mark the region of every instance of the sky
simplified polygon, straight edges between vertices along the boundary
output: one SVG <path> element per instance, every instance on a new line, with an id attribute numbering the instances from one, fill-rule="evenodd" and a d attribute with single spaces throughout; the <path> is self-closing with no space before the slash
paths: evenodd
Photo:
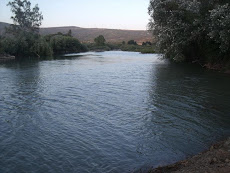
<path id="1" fill-rule="evenodd" d="M 44 19 L 41 27 L 47 27 L 70 26 L 76 26 L 86 28 L 104 28 L 119 29 L 142 30 L 146 30 L 147 25 L 149 20 L 148 10 L 149 0 L 30 0 L 33 6 L 37 3 L 43 15 Z M 0 21 L 3 22 L 12 23 L 12 20 L 10 18 L 12 14 L 9 6 L 6 6 L 9 0 L 0 0 Z"/>

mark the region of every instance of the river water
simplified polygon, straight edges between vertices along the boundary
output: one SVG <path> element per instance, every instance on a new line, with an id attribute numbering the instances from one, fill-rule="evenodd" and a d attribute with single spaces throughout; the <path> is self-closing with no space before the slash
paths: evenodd
<path id="1" fill-rule="evenodd" d="M 115 52 L 85 53 L 54 60 L 30 60 L 18 62 L 0 63 L 0 171 L 5 173 L 20 172 L 52 173 L 67 172 L 82 173 L 86 172 L 103 173 L 112 172 L 116 173 L 137 171 L 151 167 L 172 163 L 203 151 L 214 142 L 229 135 L 230 129 L 230 79 L 229 75 L 206 70 L 194 65 L 182 64 L 173 64 L 161 59 L 161 55 L 153 54 L 144 55 L 138 53 L 114 51 Z"/>

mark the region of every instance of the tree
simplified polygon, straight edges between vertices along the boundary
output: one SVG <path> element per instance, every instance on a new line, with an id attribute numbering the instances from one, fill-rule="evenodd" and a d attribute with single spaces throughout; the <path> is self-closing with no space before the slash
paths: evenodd
<path id="1" fill-rule="evenodd" d="M 2 40 L 2 36 L 0 34 L 0 54 L 4 53 L 3 45 Z"/>
<path id="2" fill-rule="evenodd" d="M 37 4 L 35 7 L 31 8 L 31 4 L 30 1 L 26 0 L 13 0 L 15 1 L 10 1 L 8 4 L 11 8 L 13 15 L 11 18 L 12 19 L 14 24 L 7 28 L 7 32 L 11 35 L 15 36 L 13 37 L 9 37 L 4 39 L 6 53 L 8 53 L 17 56 L 15 57 L 20 57 L 37 56 L 37 57 L 44 56 L 53 54 L 50 45 L 45 42 L 41 37 L 39 34 L 39 26 L 40 26 L 43 19 L 43 15 L 39 12 L 39 8 Z"/>
<path id="3" fill-rule="evenodd" d="M 193 41 L 196 40 L 200 32 L 201 35 L 200 25 L 199 12 L 200 3 L 195 0 L 194 1 L 186 0 L 182 1 L 182 0 L 176 1 L 178 0 L 166 0 L 168 1 L 160 0 L 150 0 L 149 13 L 151 17 L 151 20 L 149 24 L 149 28 L 153 33 L 157 41 L 157 47 L 159 52 L 165 53 L 165 56 L 179 61 L 184 60 L 185 54 L 190 54 L 186 52 L 186 48 L 189 47 L 192 49 L 194 49 L 190 47 L 197 47 L 192 45 L 198 43 Z"/>
<path id="4" fill-rule="evenodd" d="M 42 13 L 39 12 L 39 8 L 37 4 L 36 6 L 31 9 L 31 2 L 27 0 L 13 0 L 15 1 L 10 1 L 8 4 L 11 8 L 12 13 L 15 15 L 10 18 L 12 19 L 14 23 L 13 28 L 11 28 L 13 31 L 18 30 L 22 30 L 28 32 L 38 32 L 39 26 L 40 26 L 43 19 L 43 17 Z"/>
<path id="5" fill-rule="evenodd" d="M 210 11 L 210 22 L 211 20 L 209 27 L 210 25 L 210 31 L 208 35 L 218 43 L 219 43 L 220 46 L 219 47 L 221 51 L 222 52 L 226 52 L 230 51 L 230 6 L 227 2 L 227 4 L 216 6 L 218 7 Z"/>
<path id="6" fill-rule="evenodd" d="M 73 37 L 72 36 L 72 30 L 70 29 L 67 34 L 67 36 Z"/>
<path id="7" fill-rule="evenodd" d="M 137 45 L 136 41 L 132 40 L 129 40 L 127 44 L 132 45 Z"/>
<path id="8" fill-rule="evenodd" d="M 149 24 L 149 29 L 153 34 L 156 40 L 156 45 L 159 52 L 164 53 L 166 57 L 179 61 L 183 60 L 196 61 L 201 61 L 204 63 L 211 58 L 213 62 L 219 62 L 224 57 L 229 56 L 230 46 L 229 42 L 230 36 L 230 26 L 229 22 L 230 16 L 230 9 L 228 4 L 228 0 L 151 0 L 149 7 L 149 14 L 151 17 Z"/>
<path id="9" fill-rule="evenodd" d="M 95 45 L 101 46 L 105 45 L 106 40 L 105 39 L 103 35 L 100 35 L 94 39 L 94 42 L 97 44 Z"/>
<path id="10" fill-rule="evenodd" d="M 142 45 L 143 46 L 149 46 L 147 45 L 151 46 L 153 44 L 149 41 L 145 41 L 147 42 L 143 42 Z"/>
<path id="11" fill-rule="evenodd" d="M 38 38 L 32 48 L 33 52 L 40 57 L 40 55 L 45 56 L 51 56 L 53 55 L 53 51 L 51 46 L 50 45 L 45 39 L 44 37 L 40 37 L 39 40 Z"/>
<path id="12" fill-rule="evenodd" d="M 69 53 L 83 52 L 87 51 L 87 47 L 86 47 L 80 43 L 78 39 L 69 36 L 61 35 L 54 35 L 50 37 L 50 43 L 52 47 L 54 54 L 58 54 Z"/>

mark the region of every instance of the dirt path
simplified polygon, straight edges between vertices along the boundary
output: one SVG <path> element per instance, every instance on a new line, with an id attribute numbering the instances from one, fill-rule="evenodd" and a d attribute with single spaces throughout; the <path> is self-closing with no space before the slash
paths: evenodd
<path id="1" fill-rule="evenodd" d="M 177 173 L 230 173 L 230 137 L 226 140 L 218 143 L 212 146 L 211 146 L 209 150 L 199 154 L 189 159 L 175 163 L 175 164 L 163 167 L 160 167 L 149 171 L 149 173 L 172 173 L 170 172 Z"/>

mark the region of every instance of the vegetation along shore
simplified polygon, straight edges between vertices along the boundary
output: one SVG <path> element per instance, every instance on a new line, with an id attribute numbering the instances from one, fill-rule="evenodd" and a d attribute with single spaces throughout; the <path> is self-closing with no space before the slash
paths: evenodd
<path id="1" fill-rule="evenodd" d="M 150 0 L 149 13 L 151 17 L 151 21 L 149 23 L 149 30 L 151 30 L 156 40 L 156 51 L 164 53 L 165 57 L 178 62 L 185 61 L 195 62 L 203 66 L 206 65 L 206 67 L 211 68 L 218 66 L 224 71 L 230 69 L 230 24 L 229 20 L 230 16 L 230 11 L 229 0 L 223 0 L 219 1 L 215 0 L 197 0 L 193 1 L 187 0 L 182 1 L 172 0 Z"/>

